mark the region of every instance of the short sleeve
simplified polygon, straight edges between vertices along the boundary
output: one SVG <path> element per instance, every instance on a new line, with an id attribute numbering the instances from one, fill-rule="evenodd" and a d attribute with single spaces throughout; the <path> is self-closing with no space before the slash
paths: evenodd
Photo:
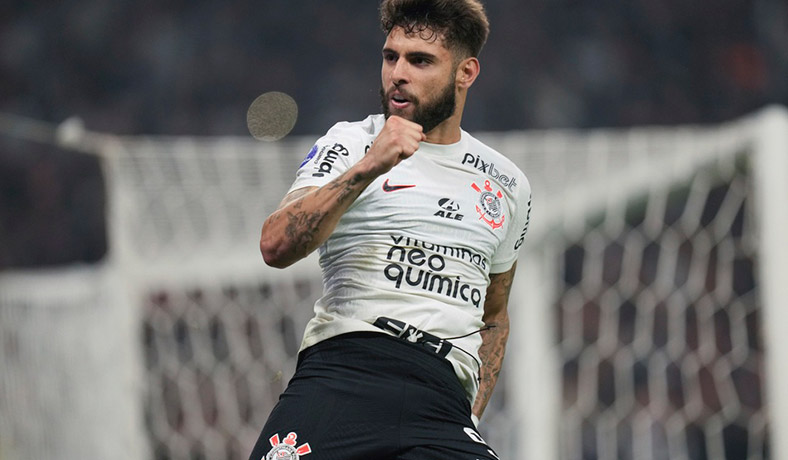
<path id="1" fill-rule="evenodd" d="M 300 165 L 296 174 L 296 178 L 288 192 L 304 187 L 317 186 L 323 186 L 346 171 L 365 154 L 363 140 L 348 123 L 343 122 L 336 125 L 324 136 L 317 140 Z"/>
<path id="2" fill-rule="evenodd" d="M 502 273 L 510 270 L 517 258 L 520 250 L 523 245 L 527 233 L 530 220 L 531 204 L 531 190 L 530 185 L 525 175 L 521 173 L 520 185 L 516 194 L 515 205 L 512 224 L 508 227 L 508 232 L 492 259 L 491 269 L 490 273 Z"/>

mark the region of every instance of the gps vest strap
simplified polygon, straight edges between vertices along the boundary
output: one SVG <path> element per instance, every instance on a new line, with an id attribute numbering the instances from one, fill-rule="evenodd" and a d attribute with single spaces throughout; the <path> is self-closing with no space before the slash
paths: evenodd
<path id="1" fill-rule="evenodd" d="M 380 316 L 373 323 L 374 326 L 391 333 L 395 336 L 401 339 L 414 344 L 418 344 L 427 350 L 436 354 L 441 358 L 445 358 L 453 347 L 451 343 L 441 338 L 427 332 L 422 331 L 407 323 L 399 320 Z"/>

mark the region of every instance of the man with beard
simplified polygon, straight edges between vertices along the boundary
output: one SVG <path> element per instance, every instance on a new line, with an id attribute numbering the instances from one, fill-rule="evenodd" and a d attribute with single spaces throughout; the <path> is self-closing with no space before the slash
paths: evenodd
<path id="1" fill-rule="evenodd" d="M 315 303 L 315 315 L 306 327 L 296 372 L 265 425 L 249 459 L 296 459 L 308 454 L 314 459 L 497 459 L 474 427 L 488 402 L 500 371 L 509 330 L 507 304 L 519 249 L 528 227 L 531 189 L 524 174 L 504 156 L 475 139 L 460 127 L 467 94 L 480 71 L 478 56 L 490 29 L 479 0 L 382 0 L 381 25 L 386 37 L 382 52 L 381 91 L 383 114 L 370 116 L 361 122 L 340 122 L 319 139 L 300 166 L 295 181 L 276 212 L 265 220 L 259 245 L 266 264 L 284 269 L 317 249 L 324 278 L 324 295 Z"/>

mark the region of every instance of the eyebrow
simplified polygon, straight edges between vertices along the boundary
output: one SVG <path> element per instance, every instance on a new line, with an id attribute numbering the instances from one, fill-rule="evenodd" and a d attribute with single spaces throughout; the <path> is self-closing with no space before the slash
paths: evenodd
<path id="1" fill-rule="evenodd" d="M 411 51 L 413 52 L 408 52 L 403 55 L 408 59 L 418 58 L 435 60 L 437 59 L 437 55 L 431 53 L 419 51 Z M 399 53 L 393 49 L 389 48 L 384 48 L 381 53 L 391 53 L 399 55 Z"/>

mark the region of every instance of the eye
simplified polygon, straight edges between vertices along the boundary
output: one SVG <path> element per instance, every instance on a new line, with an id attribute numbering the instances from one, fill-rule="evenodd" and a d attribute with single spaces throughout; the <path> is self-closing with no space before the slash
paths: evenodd
<path id="1" fill-rule="evenodd" d="M 395 62 L 397 59 L 397 55 L 393 53 L 384 53 L 383 56 L 384 61 L 389 62 Z"/>
<path id="2" fill-rule="evenodd" d="M 422 67 L 428 65 L 432 63 L 432 60 L 428 57 L 424 56 L 420 56 L 416 55 L 418 56 L 414 56 L 409 60 L 411 64 Z"/>

